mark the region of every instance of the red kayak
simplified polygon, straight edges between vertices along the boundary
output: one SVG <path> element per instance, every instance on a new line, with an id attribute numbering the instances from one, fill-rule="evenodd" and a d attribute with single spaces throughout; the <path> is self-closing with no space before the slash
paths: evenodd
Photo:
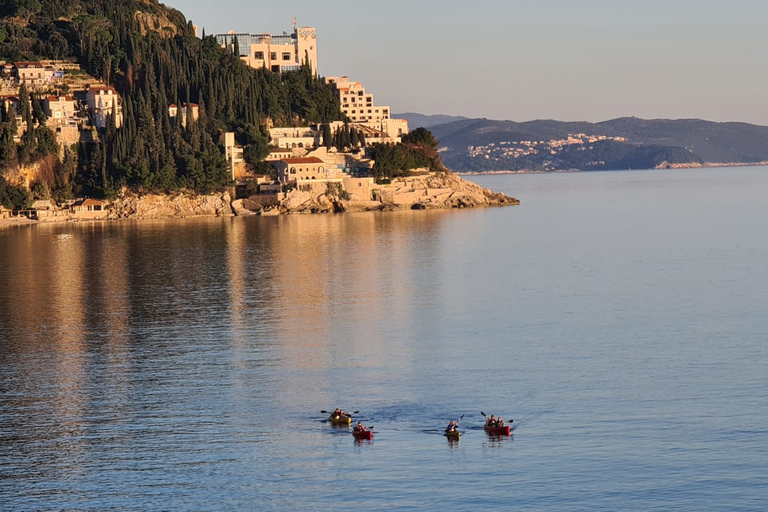
<path id="1" fill-rule="evenodd" d="M 507 425 L 502 427 L 492 427 L 487 425 L 483 427 L 486 432 L 491 435 L 510 435 L 511 431 L 511 427 Z"/>
<path id="2" fill-rule="evenodd" d="M 372 434 L 373 434 L 372 430 L 353 430 L 352 433 L 355 439 L 360 440 L 372 440 Z"/>

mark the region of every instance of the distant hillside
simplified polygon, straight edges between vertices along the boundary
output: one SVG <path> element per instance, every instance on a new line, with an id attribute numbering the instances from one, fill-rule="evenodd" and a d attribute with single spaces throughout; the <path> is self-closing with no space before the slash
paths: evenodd
<path id="1" fill-rule="evenodd" d="M 456 171 L 533 170 L 563 170 L 574 169 L 589 170 L 635 168 L 651 168 L 667 164 L 742 163 L 754 163 L 768 161 L 768 127 L 741 123 L 717 123 L 695 119 L 677 120 L 646 120 L 635 118 L 622 118 L 598 123 L 539 120 L 522 123 L 481 119 L 466 119 L 429 127 L 440 141 L 441 155 L 446 166 Z"/>
<path id="2" fill-rule="evenodd" d="M 442 115 L 427 115 L 408 112 L 410 113 L 394 114 L 391 117 L 398 119 L 406 119 L 411 130 L 421 127 L 425 128 L 429 128 L 433 126 L 444 124 L 456 121 L 468 119 L 468 118 L 460 116 Z"/>

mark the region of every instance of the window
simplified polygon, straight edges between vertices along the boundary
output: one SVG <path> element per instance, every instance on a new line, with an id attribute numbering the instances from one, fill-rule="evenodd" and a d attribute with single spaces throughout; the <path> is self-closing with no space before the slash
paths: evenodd
<path id="1" fill-rule="evenodd" d="M 290 61 L 291 59 L 291 54 L 288 52 L 284 52 L 282 55 L 282 59 L 285 61 Z"/>
<path id="2" fill-rule="evenodd" d="M 290 174 L 296 174 L 296 170 L 295 168 L 291 168 L 290 170 Z"/>
<path id="3" fill-rule="evenodd" d="M 281 72 L 280 71 L 280 66 L 278 65 L 274 65 L 271 67 L 271 71 L 277 73 Z"/>
<path id="4" fill-rule="evenodd" d="M 256 59 L 264 60 L 264 52 L 258 51 L 260 52 L 255 52 L 254 57 Z"/>
<path id="5" fill-rule="evenodd" d="M 270 55 L 270 59 L 273 60 L 277 60 L 277 53 L 275 52 L 271 52 Z"/>

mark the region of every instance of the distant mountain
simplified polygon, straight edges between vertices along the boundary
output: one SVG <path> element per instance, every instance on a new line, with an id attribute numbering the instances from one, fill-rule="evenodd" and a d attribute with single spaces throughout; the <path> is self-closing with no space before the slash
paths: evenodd
<path id="1" fill-rule="evenodd" d="M 392 117 L 398 119 L 406 119 L 411 130 L 421 127 L 425 128 L 429 128 L 437 125 L 444 124 L 456 121 L 468 119 L 468 118 L 460 116 L 442 115 L 427 115 L 416 113 L 404 113 L 400 114 L 393 114 Z"/>
<path id="2" fill-rule="evenodd" d="M 673 120 L 646 120 L 630 117 L 597 123 L 542 120 L 519 123 L 511 121 L 497 121 L 485 119 L 465 119 L 428 127 L 440 141 L 441 155 L 446 166 L 456 171 L 535 170 L 567 170 L 572 169 L 591 170 L 633 168 L 640 169 L 671 165 L 702 165 L 708 163 L 755 163 L 768 161 L 768 127 L 742 123 L 717 123 L 695 119 Z"/>

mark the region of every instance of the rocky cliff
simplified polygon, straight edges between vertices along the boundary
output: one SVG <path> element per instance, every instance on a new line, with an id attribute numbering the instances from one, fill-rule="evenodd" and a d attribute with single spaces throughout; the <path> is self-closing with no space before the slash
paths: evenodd
<path id="1" fill-rule="evenodd" d="M 181 218 L 199 216 L 230 216 L 234 214 L 231 205 L 231 196 L 227 193 L 213 195 L 180 194 L 174 195 L 159 195 L 151 194 L 139 196 L 130 195 L 119 198 L 110 205 L 107 217 L 109 219 L 137 219 L 160 218 Z"/>
<path id="2" fill-rule="evenodd" d="M 367 193 L 363 194 L 350 190 L 350 183 L 346 189 L 334 189 L 323 184 L 304 185 L 278 198 L 274 196 L 253 196 L 245 201 L 237 202 L 236 214 L 242 215 L 241 208 L 264 215 L 287 213 L 324 213 L 354 211 L 396 210 L 405 209 L 442 209 L 516 205 L 520 202 L 515 198 L 491 191 L 451 173 L 425 173 L 424 175 L 394 179 L 391 184 L 382 185 L 366 184 Z M 351 185 L 362 184 L 360 180 L 350 180 L 356 182 Z"/>

